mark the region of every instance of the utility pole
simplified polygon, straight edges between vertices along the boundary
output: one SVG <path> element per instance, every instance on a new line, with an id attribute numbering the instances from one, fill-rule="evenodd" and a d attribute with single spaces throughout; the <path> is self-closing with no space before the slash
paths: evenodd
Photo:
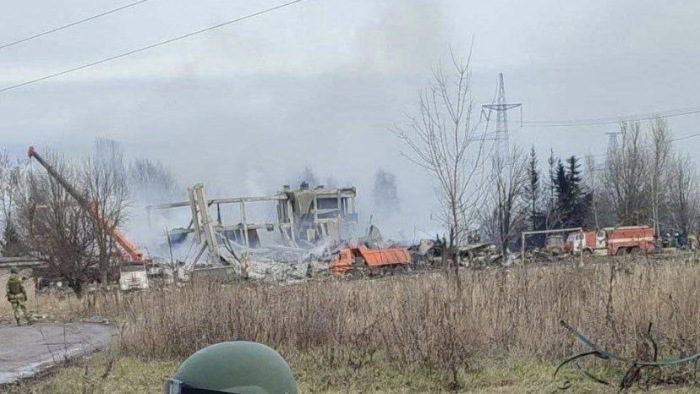
<path id="1" fill-rule="evenodd" d="M 482 115 L 486 113 L 487 125 L 488 130 L 488 123 L 490 120 L 492 111 L 496 111 L 496 126 L 495 135 L 499 145 L 497 153 L 504 162 L 506 162 L 509 154 L 509 135 L 507 115 L 507 111 L 516 108 L 521 107 L 522 103 L 507 103 L 506 100 L 503 73 L 499 73 L 499 84 L 496 96 L 493 103 L 491 104 L 482 105 Z M 521 110 L 521 119 L 522 117 L 522 108 Z"/>
<path id="2" fill-rule="evenodd" d="M 507 111 L 515 108 L 522 107 L 520 103 L 514 104 L 510 104 L 506 102 L 505 90 L 503 73 L 499 73 L 499 83 L 496 95 L 493 102 L 482 106 L 482 115 L 486 114 L 487 123 L 486 128 L 488 132 L 488 125 L 491 118 L 492 111 L 496 111 L 496 129 L 494 133 L 498 146 L 495 157 L 494 176 L 507 176 L 510 170 L 509 155 L 509 136 L 507 115 Z M 504 213 L 501 198 L 502 187 L 499 182 L 498 191 L 499 197 L 497 213 L 497 218 L 499 226 L 499 241 L 503 249 L 507 249 L 504 239 L 507 230 L 506 229 L 507 224 L 504 218 Z"/>

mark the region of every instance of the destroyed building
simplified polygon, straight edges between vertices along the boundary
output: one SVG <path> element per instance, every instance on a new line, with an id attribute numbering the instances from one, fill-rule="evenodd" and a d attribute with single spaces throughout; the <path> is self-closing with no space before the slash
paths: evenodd
<path id="1" fill-rule="evenodd" d="M 289 186 L 285 185 L 278 201 L 278 214 L 279 226 L 282 238 L 288 245 L 296 245 L 303 243 L 312 245 L 322 241 L 326 241 L 337 244 L 351 235 L 357 222 L 357 216 L 355 206 L 356 189 L 352 187 L 344 188 L 326 188 L 320 185 L 312 189 L 305 182 L 299 189 L 291 190 Z M 281 199 L 282 195 L 286 199 Z"/>
<path id="2" fill-rule="evenodd" d="M 308 255 L 310 250 L 320 246 L 325 248 L 336 246 L 353 236 L 357 218 L 355 207 L 356 191 L 354 187 L 340 188 L 327 188 L 323 186 L 312 188 L 304 183 L 297 189 L 292 189 L 286 184 L 278 194 L 266 196 L 207 199 L 204 185 L 198 184 L 188 190 L 188 201 L 156 205 L 146 207 L 150 223 L 152 211 L 189 207 L 191 220 L 188 226 L 169 230 L 168 235 L 173 243 L 183 242 L 190 234 L 194 234 L 194 240 L 200 247 L 193 263 L 194 265 L 207 250 L 211 260 L 240 266 L 240 255 L 254 250 L 257 257 L 265 257 L 285 259 L 295 256 L 297 260 L 303 255 Z M 274 204 L 277 212 L 277 223 L 256 222 L 249 219 L 249 209 L 251 204 L 266 204 Z M 238 223 L 230 223 L 230 217 L 222 214 L 222 210 L 227 204 L 236 206 L 240 215 Z M 261 231 L 270 232 L 277 231 L 279 238 L 268 244 L 264 243 Z"/>

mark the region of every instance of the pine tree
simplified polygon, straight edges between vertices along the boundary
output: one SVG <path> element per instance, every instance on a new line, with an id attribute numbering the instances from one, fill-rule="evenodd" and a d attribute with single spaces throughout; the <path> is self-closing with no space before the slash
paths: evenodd
<path id="1" fill-rule="evenodd" d="M 587 205 L 585 201 L 585 197 L 582 184 L 581 170 L 580 169 L 581 165 L 579 159 L 574 156 L 571 156 L 566 160 L 567 164 L 567 174 L 569 189 L 570 187 L 567 204 L 567 213 L 569 225 L 577 227 L 582 226 L 585 221 L 587 212 Z"/>
<path id="2" fill-rule="evenodd" d="M 528 183 L 526 187 L 526 196 L 528 204 L 528 214 L 531 225 L 531 230 L 538 230 L 539 228 L 538 224 L 540 213 L 538 205 L 540 197 L 540 175 L 537 166 L 537 159 L 534 145 L 531 149 L 527 170 L 528 174 Z"/>
<path id="3" fill-rule="evenodd" d="M 556 180 L 557 164 L 557 160 L 552 149 L 550 151 L 550 155 L 547 161 L 548 165 L 548 180 L 547 184 L 548 192 L 548 196 L 546 196 L 545 213 L 546 211 L 545 224 L 545 229 L 553 229 L 559 227 L 560 216 L 557 210 L 557 203 L 556 199 L 557 195 L 557 184 Z"/>
<path id="4" fill-rule="evenodd" d="M 2 255 L 6 257 L 18 257 L 23 255 L 26 251 L 22 243 L 19 235 L 15 227 L 11 221 L 7 221 L 5 228 L 3 232 L 3 239 L 1 244 L 2 248 Z"/>
<path id="5" fill-rule="evenodd" d="M 552 180 L 554 185 L 557 199 L 556 202 L 556 211 L 559 216 L 558 224 L 567 227 L 581 227 L 586 219 L 588 208 L 588 195 L 584 193 L 581 174 L 579 159 L 573 156 L 566 159 L 566 164 L 559 160 L 557 162 L 556 170 Z"/>

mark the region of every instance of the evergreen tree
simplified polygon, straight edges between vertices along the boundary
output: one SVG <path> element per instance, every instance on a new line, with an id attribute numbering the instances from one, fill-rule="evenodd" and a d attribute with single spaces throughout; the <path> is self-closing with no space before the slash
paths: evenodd
<path id="1" fill-rule="evenodd" d="M 528 182 L 526 186 L 526 196 L 528 207 L 528 215 L 531 226 L 531 230 L 539 230 L 539 220 L 541 215 L 539 207 L 540 193 L 540 176 L 537 164 L 537 159 L 534 145 L 531 149 L 527 170 L 528 178 Z"/>
<path id="2" fill-rule="evenodd" d="M 548 194 L 546 198 L 545 210 L 546 214 L 546 223 L 545 225 L 546 229 L 551 229 L 559 227 L 559 215 L 556 202 L 557 190 L 556 174 L 557 170 L 557 160 L 552 149 L 550 151 L 550 155 L 547 161 L 548 163 L 548 183 L 547 181 Z"/>
<path id="3" fill-rule="evenodd" d="M 24 255 L 26 251 L 21 241 L 19 234 L 14 226 L 11 221 L 7 221 L 5 228 L 3 232 L 3 239 L 1 245 L 2 249 L 0 254 L 6 257 L 18 257 Z"/>
<path id="4" fill-rule="evenodd" d="M 580 159 L 574 156 L 572 156 L 567 159 L 567 176 L 570 189 L 567 204 L 568 221 L 571 226 L 578 227 L 584 226 L 588 212 L 588 204 L 585 199 L 587 195 L 584 191 L 584 187 L 582 183 Z"/>
<path id="5" fill-rule="evenodd" d="M 584 192 L 582 181 L 579 159 L 574 156 L 567 158 L 565 164 L 560 160 L 557 161 L 556 169 L 552 181 L 555 187 L 556 199 L 556 210 L 559 219 L 557 224 L 564 227 L 580 227 L 584 224 L 588 211 L 588 201 L 591 197 Z"/>

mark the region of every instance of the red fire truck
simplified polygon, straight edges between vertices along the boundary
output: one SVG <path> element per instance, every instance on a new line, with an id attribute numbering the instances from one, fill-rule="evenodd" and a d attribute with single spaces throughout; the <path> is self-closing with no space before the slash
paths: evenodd
<path id="1" fill-rule="evenodd" d="M 598 231 L 587 231 L 570 233 L 565 244 L 565 251 L 573 253 L 595 254 L 613 256 L 611 255 L 639 254 L 652 252 L 655 248 L 654 229 L 648 226 L 623 226 L 617 227 L 604 228 Z"/>

